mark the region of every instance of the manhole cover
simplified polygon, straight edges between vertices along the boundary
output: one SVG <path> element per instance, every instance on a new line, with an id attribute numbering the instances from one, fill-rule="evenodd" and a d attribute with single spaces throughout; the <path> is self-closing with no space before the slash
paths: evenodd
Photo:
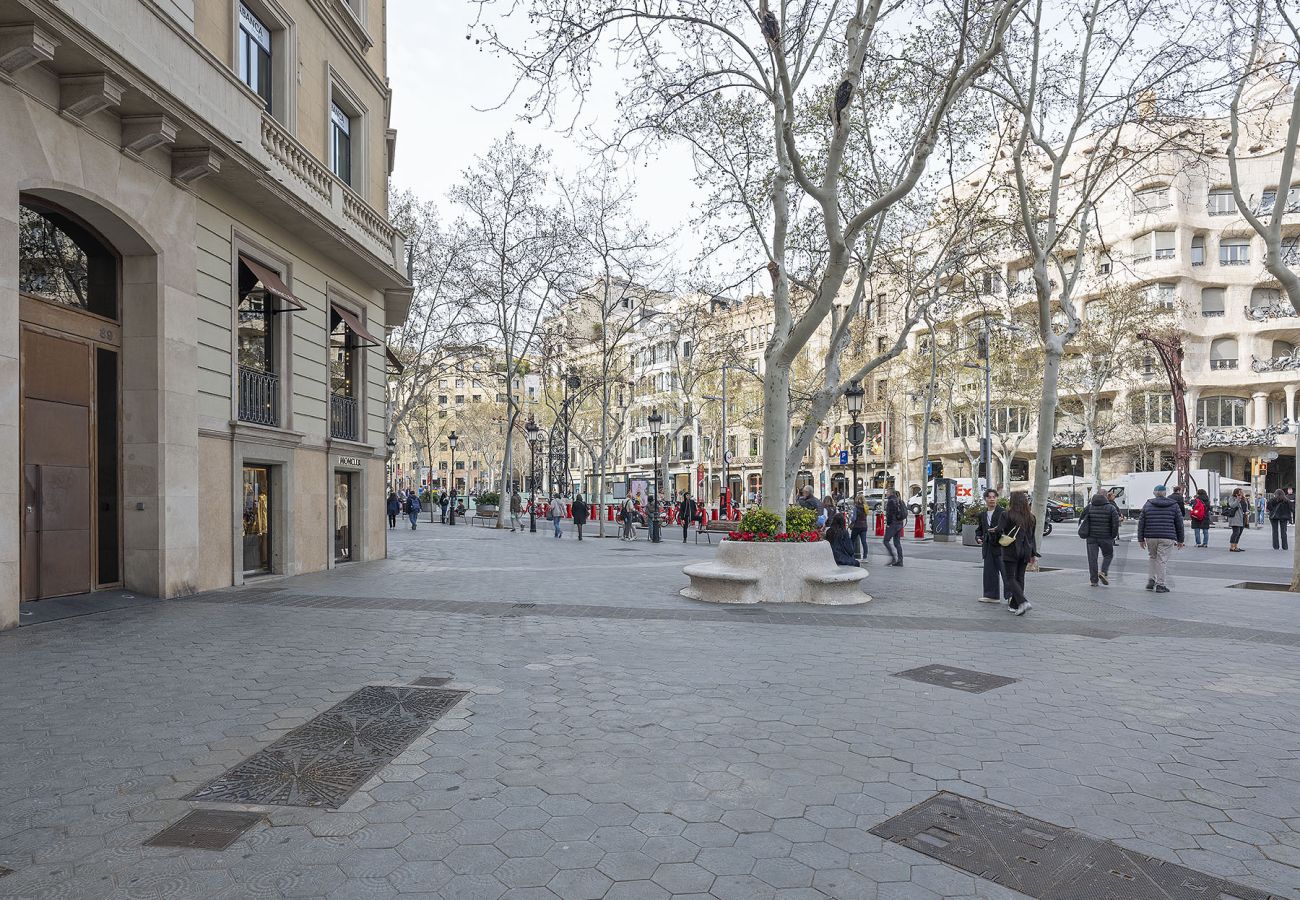
<path id="1" fill-rule="evenodd" d="M 465 697 L 464 692 L 421 687 L 367 686 L 284 736 L 188 796 L 192 800 L 259 805 L 274 805 L 337 808 L 376 772 L 405 749 L 435 721 Z"/>
<path id="2" fill-rule="evenodd" d="M 911 680 L 921 683 L 946 687 L 971 693 L 981 693 L 1015 683 L 1018 679 L 943 665 L 933 664 L 895 673 L 894 676 Z"/>
<path id="3" fill-rule="evenodd" d="M 412 686 L 423 687 L 441 687 L 451 682 L 451 677 L 438 676 L 438 677 L 427 676 L 415 679 L 411 684 Z"/>
<path id="4" fill-rule="evenodd" d="M 1265 591 L 1289 591 L 1291 586 L 1287 583 L 1257 582 L 1248 581 L 1228 585 L 1228 587 L 1234 589 L 1239 589 Z"/>
<path id="5" fill-rule="evenodd" d="M 264 818 L 260 813 L 211 810 L 198 810 L 190 813 L 174 824 L 161 831 L 145 842 L 145 846 L 162 847 L 174 847 L 222 851 L 226 849 L 247 831 Z"/>
<path id="6" fill-rule="evenodd" d="M 1130 900 L 1273 900 L 1272 895 L 1122 848 L 1070 830 L 971 799 L 943 792 L 871 829 L 871 833 L 1039 900 L 1094 900 L 1099 897 Z"/>

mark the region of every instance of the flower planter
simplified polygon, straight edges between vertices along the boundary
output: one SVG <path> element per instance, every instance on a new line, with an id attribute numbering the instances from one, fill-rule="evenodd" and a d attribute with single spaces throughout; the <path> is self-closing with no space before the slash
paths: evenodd
<path id="1" fill-rule="evenodd" d="M 493 517 L 497 515 L 499 510 L 499 507 L 495 505 L 485 504 L 476 507 L 475 510 L 474 515 L 484 517 Z"/>
<path id="2" fill-rule="evenodd" d="M 868 576 L 865 568 L 837 566 L 828 542 L 751 542 L 724 540 L 719 545 L 717 556 L 713 561 L 688 565 L 682 571 L 691 578 L 691 584 L 679 592 L 685 597 L 708 602 L 745 604 L 764 603 L 809 603 L 825 605 L 846 605 L 866 603 L 872 598 L 860 590 L 860 582 Z"/>

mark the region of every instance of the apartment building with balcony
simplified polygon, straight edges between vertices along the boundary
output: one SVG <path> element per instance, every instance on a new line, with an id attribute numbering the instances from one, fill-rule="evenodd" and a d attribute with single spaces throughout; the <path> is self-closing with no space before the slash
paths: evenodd
<path id="1" fill-rule="evenodd" d="M 0 533 L 0 628 L 17 623 L 20 602 L 118 587 L 170 598 L 263 576 L 292 575 L 386 554 L 383 522 L 386 330 L 404 321 L 410 300 L 403 239 L 386 217 L 387 180 L 395 154 L 386 71 L 385 4 L 376 0 L 0 0 L 0 207 L 6 253 L 0 255 L 0 391 L 0 488 L 13 520 Z"/>
<path id="2" fill-rule="evenodd" d="M 1243 218 L 1233 197 L 1225 153 L 1227 122 L 1206 119 L 1200 125 L 1207 146 L 1203 153 L 1169 149 L 1149 161 L 1139 181 L 1111 189 L 1096 209 L 1099 237 L 1085 259 L 1076 301 L 1086 322 L 1106 286 L 1134 287 L 1141 301 L 1169 311 L 1169 326 L 1180 335 L 1184 354 L 1181 371 L 1186 384 L 1185 406 L 1191 429 L 1192 467 L 1209 469 L 1267 491 L 1296 483 L 1296 440 L 1286 427 L 1298 420 L 1296 372 L 1300 371 L 1300 319 L 1264 266 L 1265 245 Z M 1101 451 L 1104 480 L 1134 471 L 1172 471 L 1174 464 L 1173 402 L 1166 374 L 1153 349 L 1140 365 L 1117 382 L 1101 401 L 1114 410 L 1115 424 Z M 1271 210 L 1278 191 L 1287 192 L 1283 228 L 1283 258 L 1288 265 L 1300 266 L 1300 185 L 1277 185 L 1281 147 L 1277 139 L 1242 148 L 1241 189 L 1258 215 Z M 946 476 L 972 476 L 970 449 L 983 431 L 983 387 L 967 409 L 932 421 L 930 456 Z M 1033 466 L 1036 435 L 1031 411 L 1009 407 L 994 391 L 994 412 L 1003 424 L 994 428 L 1024 436 L 1006 474 L 1013 487 L 1025 487 Z M 1051 474 L 1086 476 L 1089 452 L 1080 432 L 1064 414 L 1055 421 Z M 1028 310 L 1032 295 L 1027 261 L 1009 256 L 988 280 L 1009 310 Z M 906 455 L 912 480 L 920 481 L 922 417 L 915 400 L 906 418 Z M 979 311 L 960 312 L 961 329 L 970 337 L 979 330 Z M 1060 395 L 1067 404 L 1073 396 L 1067 386 Z M 993 478 L 1002 481 L 1001 466 L 994 465 Z M 926 339 L 920 330 L 912 343 Z"/>

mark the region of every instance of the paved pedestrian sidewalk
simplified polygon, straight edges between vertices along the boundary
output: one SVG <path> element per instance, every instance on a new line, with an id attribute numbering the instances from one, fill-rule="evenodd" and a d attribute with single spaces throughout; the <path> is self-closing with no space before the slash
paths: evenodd
<path id="1" fill-rule="evenodd" d="M 978 602 L 978 552 L 955 544 L 910 544 L 904 569 L 871 565 L 864 608 L 727 610 L 681 599 L 681 565 L 712 553 L 706 545 L 559 539 L 456 525 L 390 532 L 391 559 L 179 600 L 135 605 L 0 634 L 0 864 L 0 898 L 546 898 L 902 898 L 1023 896 L 869 833 L 869 829 L 942 791 L 977 799 L 1281 897 L 1300 898 L 1300 633 L 1292 594 L 1228 588 L 1239 581 L 1282 580 L 1285 560 L 1177 556 L 1173 594 L 1145 593 L 1144 556 L 1122 547 L 1111 589 L 1089 588 L 1079 542 L 1049 539 L 1048 573 L 1029 577 L 1034 610 L 1022 619 Z M 366 685 L 405 685 L 420 677 L 442 678 L 465 698 L 335 810 L 283 806 L 237 807 L 185 799 L 187 795 Z M 143 847 L 158 830 L 201 808 L 254 809 L 266 818 L 223 852 Z M 979 695 L 894 677 L 930 663 L 1005 676 L 1017 681 Z"/>

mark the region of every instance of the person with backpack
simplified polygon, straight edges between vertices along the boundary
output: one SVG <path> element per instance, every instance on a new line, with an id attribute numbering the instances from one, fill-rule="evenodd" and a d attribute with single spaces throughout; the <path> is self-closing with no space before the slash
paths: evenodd
<path id="1" fill-rule="evenodd" d="M 690 525 L 698 519 L 696 502 L 690 495 L 689 491 L 683 491 L 681 498 L 677 506 L 677 517 L 682 527 L 683 538 L 681 542 L 686 543 L 688 538 Z"/>
<path id="2" fill-rule="evenodd" d="M 884 545 L 891 558 L 891 562 L 886 565 L 897 567 L 903 567 L 903 554 L 901 544 L 901 538 L 906 522 L 906 509 L 897 491 L 891 489 L 885 504 L 885 511 L 886 521 L 885 526 Z"/>
<path id="3" fill-rule="evenodd" d="M 417 517 L 422 508 L 419 498 L 415 492 L 411 491 L 408 495 L 405 510 L 411 523 L 411 530 L 416 530 L 417 526 Z"/>
<path id="4" fill-rule="evenodd" d="M 449 497 L 447 491 L 442 491 L 437 501 L 441 511 L 441 523 L 446 525 L 447 519 L 447 515 L 449 504 Z"/>
<path id="5" fill-rule="evenodd" d="M 1080 518 L 1078 533 L 1080 538 L 1085 539 L 1089 571 L 1090 584 L 1095 587 L 1099 582 L 1109 586 L 1108 572 L 1114 555 L 1114 547 L 1119 535 L 1120 520 L 1118 512 L 1108 501 L 1104 493 L 1096 492 Z M 1099 552 L 1101 556 L 1100 568 L 1098 564 Z"/>
<path id="6" fill-rule="evenodd" d="M 1025 594 L 1025 575 L 1031 562 L 1040 555 L 1037 550 L 1036 539 L 1037 523 L 1030 509 L 1027 492 L 1015 491 L 1010 494 L 1009 504 L 1000 525 L 990 533 L 1000 549 L 1004 580 L 1012 595 L 1008 608 L 1013 615 L 1022 616 L 1033 608 Z"/>
<path id="7" fill-rule="evenodd" d="M 1210 520 L 1210 499 L 1207 491 L 1203 488 L 1197 490 L 1192 502 L 1190 510 L 1190 519 L 1196 548 L 1208 548 L 1208 540 Z"/>
<path id="8" fill-rule="evenodd" d="M 518 490 L 514 490 L 509 501 L 509 510 L 511 525 L 511 531 L 513 534 L 516 530 L 523 531 L 521 520 L 521 516 L 523 508 L 522 498 Z"/>
<path id="9" fill-rule="evenodd" d="M 401 501 L 395 491 L 390 491 L 386 501 L 386 511 L 389 521 L 389 525 L 390 529 L 395 528 L 397 516 L 400 514 L 402 505 Z"/>
<path id="10" fill-rule="evenodd" d="M 1176 502 L 1165 495 L 1166 487 L 1163 483 L 1154 486 L 1154 496 L 1145 503 L 1139 516 L 1138 535 L 1139 546 L 1149 551 L 1149 578 L 1145 589 L 1166 594 L 1169 590 L 1166 584 L 1168 562 L 1175 546 L 1179 548 L 1184 547 L 1184 534 L 1183 521 Z"/>
<path id="11" fill-rule="evenodd" d="M 588 518 L 589 512 L 589 508 L 580 493 L 575 495 L 571 511 L 577 537 L 580 542 L 583 538 L 582 533 L 582 529 Z"/>
<path id="12" fill-rule="evenodd" d="M 1267 515 L 1271 523 L 1272 531 L 1272 545 L 1275 550 L 1288 550 L 1288 530 L 1294 519 L 1294 507 L 1282 489 L 1278 488 L 1272 496 L 1267 500 Z"/>
<path id="13" fill-rule="evenodd" d="M 635 539 L 635 524 L 638 515 L 634 501 L 630 496 L 623 500 L 617 515 L 622 527 L 621 541 L 631 541 Z"/>

